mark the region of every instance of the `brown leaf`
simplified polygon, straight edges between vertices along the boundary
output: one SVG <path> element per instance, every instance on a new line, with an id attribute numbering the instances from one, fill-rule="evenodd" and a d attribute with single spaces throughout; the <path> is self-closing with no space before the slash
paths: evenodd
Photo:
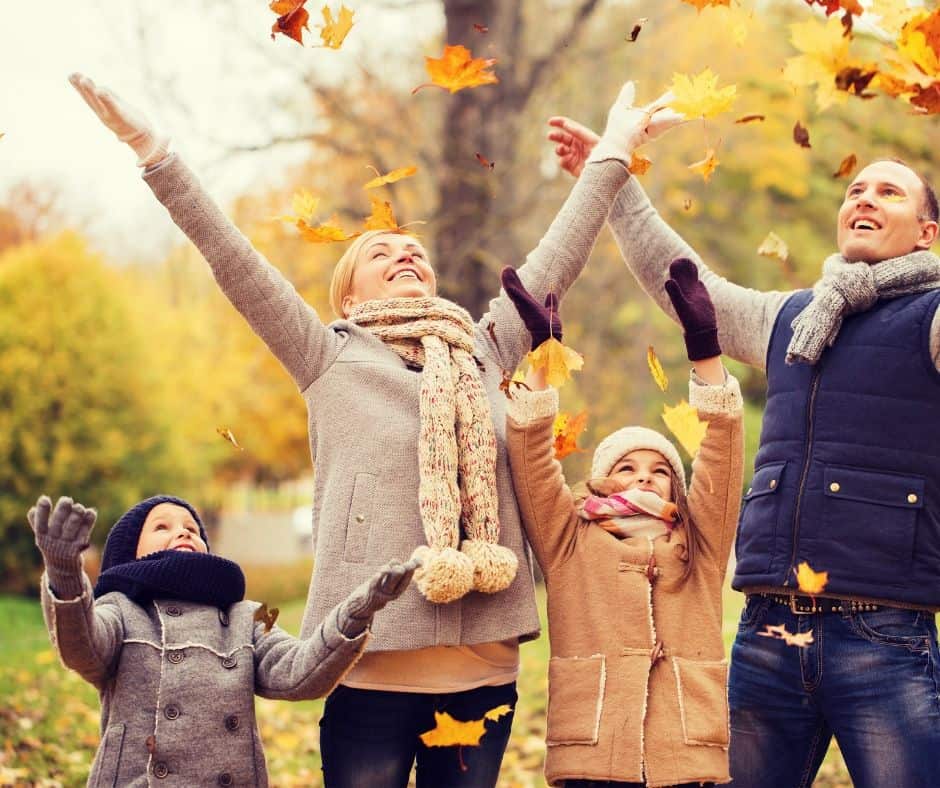
<path id="1" fill-rule="evenodd" d="M 476 151 L 475 156 L 480 165 L 489 169 L 493 170 L 495 166 L 495 162 L 490 161 L 480 153 Z"/>
<path id="2" fill-rule="evenodd" d="M 915 92 L 910 101 L 911 104 L 923 111 L 924 114 L 935 114 L 940 113 L 940 82 L 933 82 L 927 87 L 914 86 Z"/>
<path id="3" fill-rule="evenodd" d="M 531 391 L 530 387 L 522 380 L 510 374 L 503 370 L 501 383 L 499 385 L 499 390 L 503 392 L 507 399 L 512 399 L 512 387 L 521 387 Z"/>
<path id="4" fill-rule="evenodd" d="M 262 622 L 264 625 L 264 632 L 268 633 L 274 625 L 279 615 L 279 609 L 275 607 L 269 610 L 267 604 L 262 602 L 260 606 L 254 613 L 254 621 Z"/>
<path id="5" fill-rule="evenodd" d="M 735 124 L 744 124 L 752 122 L 763 122 L 765 119 L 765 115 L 761 114 L 750 114 L 741 117 L 734 121 Z"/>
<path id="6" fill-rule="evenodd" d="M 303 29 L 309 30 L 308 24 L 309 14 L 303 7 L 307 0 L 273 0 L 269 6 L 270 10 L 279 15 L 271 30 L 272 41 L 278 33 L 285 35 L 303 45 L 302 34 Z"/>
<path id="7" fill-rule="evenodd" d="M 847 66 L 838 71 L 835 76 L 835 84 L 838 89 L 865 99 L 875 98 L 875 93 L 865 91 L 878 72 L 877 70 L 869 70 L 851 66 Z"/>
<path id="8" fill-rule="evenodd" d="M 641 31 L 643 26 L 648 20 L 648 18 L 644 17 L 638 19 L 634 25 L 629 36 L 627 40 L 630 42 L 634 42 L 637 40 L 638 36 Z"/>
<path id="9" fill-rule="evenodd" d="M 812 148 L 809 139 L 809 132 L 798 120 L 793 129 L 793 139 L 795 143 L 804 148 Z"/>
<path id="10" fill-rule="evenodd" d="M 683 208 L 685 211 L 689 211 L 692 207 L 692 202 L 691 198 L 685 198 L 683 202 Z"/>
<path id="11" fill-rule="evenodd" d="M 840 164 L 839 167 L 832 177 L 835 178 L 841 178 L 849 176 L 855 168 L 857 164 L 857 156 L 853 153 L 845 157 Z"/>
<path id="12" fill-rule="evenodd" d="M 486 34 L 489 30 L 488 26 L 474 22 L 473 27 L 478 33 L 482 34 Z"/>

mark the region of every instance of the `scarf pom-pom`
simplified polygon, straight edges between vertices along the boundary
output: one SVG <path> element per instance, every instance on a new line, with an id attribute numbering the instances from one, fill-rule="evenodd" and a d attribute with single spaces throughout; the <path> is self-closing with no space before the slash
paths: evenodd
<path id="1" fill-rule="evenodd" d="M 474 567 L 471 559 L 452 547 L 434 548 L 427 546 L 418 546 L 411 556 L 422 563 L 414 573 L 414 581 L 420 593 L 430 602 L 438 604 L 448 603 L 457 600 L 473 589 L 474 579 Z"/>
<path id="2" fill-rule="evenodd" d="M 496 593 L 505 589 L 513 582 L 518 568 L 518 559 L 514 552 L 508 548 L 492 542 L 476 539 L 466 539 L 461 542 L 460 550 L 473 564 L 473 590 L 485 593 Z"/>

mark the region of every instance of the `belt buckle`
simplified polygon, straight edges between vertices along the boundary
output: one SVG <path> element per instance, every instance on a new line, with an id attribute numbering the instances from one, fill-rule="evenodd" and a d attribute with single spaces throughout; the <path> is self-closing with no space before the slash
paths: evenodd
<path id="1" fill-rule="evenodd" d="M 804 610 L 798 609 L 798 599 L 797 595 L 791 594 L 789 597 L 789 608 L 792 613 L 796 615 L 811 615 L 819 611 L 814 602 L 810 610 Z"/>

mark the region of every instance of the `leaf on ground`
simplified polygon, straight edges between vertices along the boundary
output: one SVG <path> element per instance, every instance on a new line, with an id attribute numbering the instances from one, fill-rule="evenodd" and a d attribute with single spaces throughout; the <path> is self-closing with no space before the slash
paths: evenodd
<path id="1" fill-rule="evenodd" d="M 578 436 L 584 431 L 587 421 L 587 410 L 572 416 L 564 411 L 557 414 L 553 424 L 554 448 L 554 455 L 559 461 L 573 453 L 579 453 L 585 450 L 577 445 Z"/>
<path id="2" fill-rule="evenodd" d="M 786 242 L 771 230 L 758 247 L 756 254 L 777 259 L 781 262 L 786 262 L 788 258 L 789 252 Z"/>
<path id="3" fill-rule="evenodd" d="M 652 377 L 662 392 L 666 392 L 668 384 L 668 379 L 662 366 L 656 354 L 652 345 L 649 345 L 647 352 L 647 361 Z"/>
<path id="4" fill-rule="evenodd" d="M 498 83 L 498 77 L 489 70 L 497 61 L 493 58 L 473 58 L 470 50 L 461 45 L 446 45 L 441 58 L 425 58 L 427 72 L 431 79 L 431 83 L 423 83 L 412 90 L 412 94 L 425 87 L 434 86 L 446 89 L 451 93 L 455 93 L 465 88 L 471 88 L 483 85 Z"/>
<path id="5" fill-rule="evenodd" d="M 370 166 L 369 168 L 376 172 L 376 177 L 372 179 L 363 185 L 363 189 L 370 189 L 393 183 L 403 179 L 414 175 L 418 169 L 416 166 L 408 166 L 394 169 L 385 175 L 381 175 L 378 170 Z"/>
<path id="6" fill-rule="evenodd" d="M 783 624 L 779 625 L 765 625 L 765 630 L 757 633 L 760 637 L 761 636 L 784 640 L 787 645 L 799 647 L 806 647 L 814 642 L 812 629 L 804 633 L 790 633 Z"/>
<path id="7" fill-rule="evenodd" d="M 229 429 L 221 427 L 217 427 L 216 430 L 218 434 L 240 451 L 245 450 L 238 443 L 232 431 Z"/>
<path id="8" fill-rule="evenodd" d="M 828 572 L 815 572 L 806 561 L 799 563 L 796 569 L 796 576 L 799 589 L 803 592 L 810 595 L 816 595 L 822 593 L 828 582 Z"/>
<path id="9" fill-rule="evenodd" d="M 835 178 L 841 178 L 848 177 L 854 170 L 857 164 L 857 156 L 853 153 L 845 157 L 840 164 L 837 170 L 832 177 Z"/>
<path id="10" fill-rule="evenodd" d="M 354 12 L 342 4 L 335 21 L 329 6 L 324 5 L 321 12 L 325 23 L 320 27 L 320 36 L 324 47 L 335 49 L 339 49 L 354 24 L 353 19 Z"/>
<path id="11" fill-rule="evenodd" d="M 304 6 L 307 0 L 273 0 L 269 6 L 270 10 L 279 15 L 271 30 L 271 37 L 273 41 L 276 34 L 284 34 L 303 46 L 303 29 L 308 30 L 309 15 Z"/>
<path id="12" fill-rule="evenodd" d="M 652 165 L 652 160 L 637 151 L 633 151 L 628 165 L 628 170 L 632 175 L 640 176 L 646 173 Z"/>
<path id="13" fill-rule="evenodd" d="M 662 418 L 666 425 L 683 447 L 690 457 L 694 457 L 698 451 L 707 431 L 707 422 L 700 421 L 697 410 L 682 398 L 679 404 L 673 407 L 665 404 Z"/>
<path id="14" fill-rule="evenodd" d="M 706 183 L 709 181 L 711 176 L 720 163 L 720 161 L 717 157 L 716 148 L 708 148 L 706 152 L 705 158 L 688 166 L 689 169 L 700 174 Z"/>
<path id="15" fill-rule="evenodd" d="M 675 72 L 670 89 L 674 96 L 669 105 L 675 111 L 689 117 L 712 117 L 730 110 L 736 98 L 736 85 L 731 85 L 718 89 L 717 84 L 719 76 L 712 72 L 710 68 L 705 68 L 702 72 L 693 76 Z"/>
<path id="16" fill-rule="evenodd" d="M 798 120 L 794 125 L 792 134 L 793 140 L 796 144 L 803 148 L 811 148 L 808 129 L 802 125 Z"/>
<path id="17" fill-rule="evenodd" d="M 570 378 L 571 371 L 579 371 L 583 365 L 583 357 L 572 349 L 564 345 L 556 339 L 551 337 L 526 356 L 533 369 L 545 371 L 547 384 L 557 388 Z"/>

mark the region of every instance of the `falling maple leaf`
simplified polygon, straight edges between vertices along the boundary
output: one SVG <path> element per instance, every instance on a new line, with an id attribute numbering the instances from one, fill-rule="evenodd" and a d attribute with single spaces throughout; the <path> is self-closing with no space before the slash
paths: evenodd
<path id="1" fill-rule="evenodd" d="M 670 89 L 674 96 L 669 105 L 675 111 L 688 117 L 712 117 L 730 110 L 736 98 L 736 85 L 730 85 L 720 89 L 717 88 L 718 75 L 714 74 L 709 67 L 700 73 L 691 77 L 685 74 L 675 73 Z"/>
<path id="2" fill-rule="evenodd" d="M 841 10 L 854 15 L 861 15 L 864 10 L 858 0 L 805 0 L 806 4 L 812 7 L 814 5 L 824 9 L 828 17 Z"/>
<path id="3" fill-rule="evenodd" d="M 482 34 L 486 34 L 489 30 L 488 26 L 474 22 L 473 27 L 478 33 Z"/>
<path id="4" fill-rule="evenodd" d="M 309 30 L 308 24 L 309 15 L 304 6 L 307 0 L 273 0 L 268 7 L 279 17 L 271 28 L 271 37 L 273 41 L 277 33 L 285 35 L 303 45 L 303 29 Z"/>
<path id="5" fill-rule="evenodd" d="M 274 607 L 269 610 L 267 604 L 262 602 L 260 606 L 254 613 L 254 620 L 260 622 L 264 622 L 264 633 L 269 632 L 274 625 L 279 615 L 279 608 Z"/>
<path id="6" fill-rule="evenodd" d="M 801 147 L 806 148 L 811 148 L 808 129 L 803 126 L 798 120 L 793 127 L 792 137 L 795 143 Z"/>
<path id="7" fill-rule="evenodd" d="M 559 461 L 573 453 L 585 451 L 577 443 L 578 436 L 585 430 L 587 421 L 587 410 L 572 416 L 564 411 L 557 414 L 553 424 L 554 448 L 554 455 Z"/>
<path id="8" fill-rule="evenodd" d="M 503 716 L 513 711 L 512 707 L 507 704 L 502 704 L 489 710 L 484 715 L 484 719 L 492 721 L 498 721 Z"/>
<path id="9" fill-rule="evenodd" d="M 221 427 L 217 427 L 216 430 L 218 434 L 234 446 L 237 450 L 243 451 L 244 449 L 238 443 L 232 431 L 229 429 Z"/>
<path id="10" fill-rule="evenodd" d="M 524 377 L 521 371 L 517 371 L 514 375 L 510 375 L 503 369 L 502 379 L 499 385 L 499 390 L 503 392 L 507 399 L 512 399 L 512 387 L 520 387 L 530 391 L 532 389 L 524 382 Z"/>
<path id="11" fill-rule="evenodd" d="M 697 9 L 698 12 L 701 12 L 703 8 L 711 6 L 730 6 L 730 0 L 682 0 L 683 2 L 693 6 Z"/>
<path id="12" fill-rule="evenodd" d="M 874 98 L 875 93 L 865 91 L 879 72 L 875 69 L 866 69 L 855 66 L 846 66 L 836 73 L 835 82 L 837 89 L 864 99 Z"/>
<path id="13" fill-rule="evenodd" d="M 760 637 L 761 636 L 784 640 L 785 644 L 802 648 L 814 643 L 812 628 L 804 633 L 790 633 L 783 624 L 779 625 L 765 625 L 765 630 L 757 633 Z"/>
<path id="14" fill-rule="evenodd" d="M 707 431 L 707 423 L 699 419 L 697 410 L 682 398 L 679 404 L 673 407 L 665 405 L 662 417 L 664 422 L 683 447 L 690 457 L 694 457 L 698 451 Z"/>
<path id="15" fill-rule="evenodd" d="M 325 23 L 320 27 L 320 36 L 324 47 L 335 49 L 339 49 L 353 26 L 353 17 L 354 11 L 348 9 L 345 5 L 341 5 L 337 19 L 333 18 L 332 11 L 325 4 L 321 11 Z"/>
<path id="16" fill-rule="evenodd" d="M 534 370 L 544 370 L 546 377 L 546 382 L 551 386 L 557 388 L 570 378 L 570 373 L 581 369 L 583 365 L 583 357 L 575 351 L 563 344 L 552 336 L 527 355 L 527 359 Z"/>
<path id="17" fill-rule="evenodd" d="M 632 174 L 640 176 L 646 173 L 652 165 L 653 161 L 638 151 L 633 151 L 628 165 L 628 171 Z"/>
<path id="18" fill-rule="evenodd" d="M 683 202 L 683 208 L 685 211 L 689 211 L 692 207 L 693 203 L 691 198 L 685 198 Z"/>
<path id="19" fill-rule="evenodd" d="M 705 182 L 707 183 L 714 171 L 720 163 L 714 148 L 708 148 L 706 152 L 705 158 L 688 166 L 689 169 L 700 174 Z"/>
<path id="20" fill-rule="evenodd" d="M 418 168 L 415 166 L 410 166 L 394 169 L 385 175 L 381 175 L 376 168 L 366 165 L 376 173 L 376 177 L 364 184 L 362 189 L 370 189 L 393 183 L 405 178 L 412 176 L 416 173 Z"/>
<path id="21" fill-rule="evenodd" d="M 652 345 L 649 345 L 647 352 L 647 361 L 652 377 L 662 392 L 667 391 L 668 380 L 666 375 Z"/>
<path id="22" fill-rule="evenodd" d="M 757 121 L 758 122 L 763 122 L 765 119 L 765 115 L 761 114 L 749 114 L 739 118 L 734 121 L 735 124 L 744 124 Z"/>
<path id="23" fill-rule="evenodd" d="M 775 258 L 784 263 L 787 261 L 789 254 L 788 245 L 777 235 L 771 230 L 758 247 L 757 252 L 758 255 Z"/>
<path id="24" fill-rule="evenodd" d="M 812 596 L 822 593 L 828 582 L 828 572 L 815 572 L 805 560 L 799 564 L 796 570 L 796 574 L 798 586 L 801 591 Z"/>
<path id="25" fill-rule="evenodd" d="M 638 19 L 634 25 L 628 38 L 626 39 L 630 42 L 634 42 L 637 40 L 638 36 L 641 31 L 643 26 L 648 20 L 648 18 L 644 17 Z"/>
<path id="26" fill-rule="evenodd" d="M 314 226 L 302 220 L 297 220 L 295 224 L 304 239 L 312 243 L 328 243 L 348 241 L 358 236 L 360 232 L 347 233 L 337 224 L 338 218 L 334 215 L 327 222 Z"/>
<path id="27" fill-rule="evenodd" d="M 495 721 L 504 715 L 512 711 L 512 707 L 504 704 L 486 712 L 482 718 L 465 722 L 457 720 L 446 712 L 434 712 L 435 722 L 435 727 L 419 736 L 426 747 L 444 747 L 457 746 L 459 762 L 461 771 L 467 771 L 467 767 L 464 763 L 462 757 L 462 746 L 479 746 L 480 740 L 487 731 L 485 724 L 487 720 Z"/>
<path id="28" fill-rule="evenodd" d="M 371 196 L 370 199 L 372 210 L 371 214 L 364 219 L 364 230 L 376 230 L 383 229 L 397 232 L 401 230 L 394 215 L 392 207 L 390 202 L 379 197 Z"/>
<path id="29" fill-rule="evenodd" d="M 475 156 L 480 165 L 489 169 L 493 170 L 495 166 L 495 162 L 490 161 L 480 153 L 476 151 Z"/>
<path id="30" fill-rule="evenodd" d="M 841 178 L 849 176 L 857 165 L 857 156 L 853 153 L 845 157 L 841 162 L 837 170 L 832 177 L 835 178 Z"/>
<path id="31" fill-rule="evenodd" d="M 431 83 L 423 83 L 412 90 L 412 94 L 425 87 L 434 86 L 446 89 L 453 93 L 465 88 L 470 88 L 488 84 L 498 83 L 498 77 L 487 69 L 491 68 L 497 61 L 491 58 L 473 58 L 470 50 L 461 45 L 445 45 L 442 57 L 438 59 L 425 57 L 427 71 L 431 79 Z"/>

